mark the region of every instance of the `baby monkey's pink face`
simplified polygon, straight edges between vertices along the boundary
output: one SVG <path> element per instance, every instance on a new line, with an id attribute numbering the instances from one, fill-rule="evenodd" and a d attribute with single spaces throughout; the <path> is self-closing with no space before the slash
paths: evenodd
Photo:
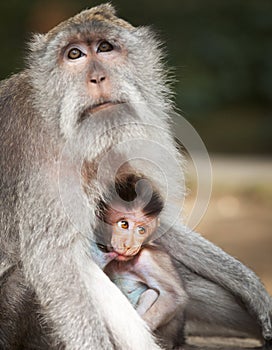
<path id="1" fill-rule="evenodd" d="M 154 232 L 158 226 L 159 219 L 156 217 L 152 217 L 145 215 L 141 209 L 130 211 L 124 208 L 119 205 L 117 205 L 109 211 L 108 219 L 108 223 L 112 225 L 112 234 L 111 243 L 113 250 L 119 254 L 118 260 L 128 260 L 137 254 L 141 248 L 143 244 Z"/>

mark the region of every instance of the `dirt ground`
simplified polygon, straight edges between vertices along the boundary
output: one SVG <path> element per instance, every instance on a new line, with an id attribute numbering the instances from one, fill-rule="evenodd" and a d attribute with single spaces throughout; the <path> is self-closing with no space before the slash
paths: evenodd
<path id="1" fill-rule="evenodd" d="M 208 239 L 241 261 L 255 272 L 261 279 L 270 294 L 272 294 L 272 159 L 217 157 L 211 157 L 213 176 L 213 189 L 208 209 L 200 223 L 195 229 Z M 192 344 L 199 345 L 201 349 L 231 349 L 250 348 L 258 346 L 258 342 L 247 340 L 207 338 L 205 339 L 195 338 L 190 340 Z M 189 217 L 192 205 L 196 197 L 195 175 L 194 170 L 190 165 L 187 177 L 191 191 L 186 201 L 186 212 Z M 185 350 L 194 349 L 194 347 L 187 346 Z"/>
<path id="2" fill-rule="evenodd" d="M 193 338 L 189 338 L 188 341 L 189 344 L 185 346 L 182 350 L 233 350 L 244 349 L 242 350 L 251 349 L 256 349 L 260 348 L 260 344 L 258 341 L 249 339 L 226 338 L 207 338 L 195 337 Z"/>

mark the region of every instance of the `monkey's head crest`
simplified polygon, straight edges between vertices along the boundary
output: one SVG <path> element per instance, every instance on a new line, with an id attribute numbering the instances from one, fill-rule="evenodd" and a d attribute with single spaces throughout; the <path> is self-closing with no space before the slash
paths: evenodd
<path id="1" fill-rule="evenodd" d="M 133 26 L 129 23 L 122 19 L 116 16 L 116 11 L 114 7 L 110 3 L 106 3 L 100 5 L 81 12 L 77 15 L 72 18 L 71 19 L 72 22 L 76 23 L 80 23 L 83 21 L 97 21 L 108 22 L 111 24 L 115 24 L 115 25 L 123 27 L 127 29 L 133 29 Z"/>
<path id="2" fill-rule="evenodd" d="M 34 51 L 38 50 L 43 47 L 44 44 L 54 37 L 60 32 L 69 26 L 78 25 L 93 21 L 105 23 L 119 27 L 129 30 L 136 29 L 131 24 L 124 20 L 116 16 L 116 11 L 114 7 L 109 3 L 105 3 L 83 11 L 68 19 L 60 23 L 45 34 L 35 34 L 32 39 L 29 45 L 30 51 Z"/>
<path id="3" fill-rule="evenodd" d="M 71 18 L 61 23 L 48 32 L 48 36 L 54 35 L 55 33 L 60 31 L 64 27 L 68 25 L 75 25 L 93 21 L 104 22 L 108 22 L 109 24 L 119 26 L 124 28 L 130 30 L 134 28 L 131 24 L 120 18 L 116 16 L 116 10 L 110 3 L 106 3 L 83 11 Z"/>

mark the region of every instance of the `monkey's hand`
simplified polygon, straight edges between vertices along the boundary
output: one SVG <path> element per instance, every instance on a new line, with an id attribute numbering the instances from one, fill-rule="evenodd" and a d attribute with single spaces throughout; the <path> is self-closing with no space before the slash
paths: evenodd
<path id="1" fill-rule="evenodd" d="M 137 311 L 139 315 L 143 317 L 144 315 L 150 308 L 158 298 L 159 294 L 158 292 L 152 289 L 148 289 L 144 292 L 143 292 L 139 299 L 138 304 L 136 308 L 136 312 Z"/>

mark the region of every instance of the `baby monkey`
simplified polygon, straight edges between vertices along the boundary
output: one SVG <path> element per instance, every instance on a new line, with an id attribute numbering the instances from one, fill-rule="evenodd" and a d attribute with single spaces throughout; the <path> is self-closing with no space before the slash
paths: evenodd
<path id="1" fill-rule="evenodd" d="M 181 280 L 168 254 L 153 243 L 149 242 L 160 225 L 159 215 L 163 208 L 163 201 L 158 193 L 147 185 L 147 181 L 134 176 L 129 176 L 124 182 L 116 184 L 115 188 L 116 192 L 107 203 L 100 201 L 100 217 L 107 227 L 109 244 L 105 246 L 98 244 L 99 249 L 104 249 L 105 254 L 111 254 L 114 259 L 105 266 L 104 271 L 129 300 L 154 333 L 158 336 L 163 345 L 170 349 L 184 344 L 184 311 L 187 301 L 187 296 Z"/>

